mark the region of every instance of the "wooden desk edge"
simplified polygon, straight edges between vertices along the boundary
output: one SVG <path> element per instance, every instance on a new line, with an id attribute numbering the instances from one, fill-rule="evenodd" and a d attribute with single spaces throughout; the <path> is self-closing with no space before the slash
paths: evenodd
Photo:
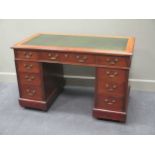
<path id="1" fill-rule="evenodd" d="M 35 50 L 54 50 L 64 52 L 68 52 L 66 51 L 73 52 L 84 52 L 92 54 L 106 54 L 114 55 L 131 56 L 133 53 L 133 51 L 135 39 L 134 37 L 129 37 L 115 36 L 111 36 L 95 35 L 86 35 L 74 34 L 70 34 L 54 33 L 37 33 L 17 43 L 10 48 L 14 49 L 18 49 Z M 126 49 L 124 51 L 118 50 L 104 50 L 88 48 L 69 47 L 50 46 L 41 46 L 27 45 L 23 45 L 23 43 L 24 43 L 42 34 L 50 34 L 72 36 L 85 36 L 100 37 L 104 37 L 121 38 L 128 38 L 128 41 Z"/>
<path id="2" fill-rule="evenodd" d="M 135 42 L 135 38 L 133 37 L 129 37 L 126 49 L 126 52 L 131 53 L 133 53 Z"/>

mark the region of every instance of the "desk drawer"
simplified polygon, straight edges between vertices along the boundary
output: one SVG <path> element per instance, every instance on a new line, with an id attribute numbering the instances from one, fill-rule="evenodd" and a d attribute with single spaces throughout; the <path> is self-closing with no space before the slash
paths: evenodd
<path id="1" fill-rule="evenodd" d="M 101 81 L 97 83 L 97 86 L 98 90 L 97 90 L 99 94 L 104 94 L 111 95 L 119 97 L 123 97 L 125 94 L 126 87 L 124 86 L 126 86 L 125 83 L 110 82 Z"/>
<path id="2" fill-rule="evenodd" d="M 103 95 L 102 97 L 102 95 L 98 95 L 97 97 L 97 101 L 95 107 L 101 109 L 115 111 L 124 111 L 125 107 L 125 103 L 123 102 L 125 102 L 124 98 L 119 97 L 107 96 Z"/>
<path id="3" fill-rule="evenodd" d="M 95 57 L 93 55 L 85 54 L 72 54 L 72 60 L 70 60 L 74 63 L 83 64 L 95 64 Z"/>
<path id="4" fill-rule="evenodd" d="M 113 67 L 111 66 L 116 67 L 129 67 L 130 65 L 130 57 L 126 57 L 116 56 L 103 56 L 99 55 L 101 56 L 96 56 L 96 61 L 98 65 L 110 66 Z"/>
<path id="5" fill-rule="evenodd" d="M 62 62 L 66 63 L 79 64 L 95 64 L 95 57 L 91 55 L 87 54 L 81 54 L 67 53 L 61 53 L 61 62 L 64 63 Z"/>
<path id="6" fill-rule="evenodd" d="M 106 68 L 102 68 L 104 69 L 99 69 L 97 70 L 97 74 L 99 79 L 105 81 L 109 81 L 113 82 L 122 83 L 128 80 L 128 70 L 116 69 Z"/>
<path id="7" fill-rule="evenodd" d="M 15 57 L 20 59 L 31 60 L 37 60 L 39 56 L 39 53 L 37 52 L 27 50 L 23 51 L 25 50 L 19 50 L 15 51 Z"/>
<path id="8" fill-rule="evenodd" d="M 19 73 L 19 78 L 21 85 L 27 84 L 30 85 L 41 86 L 41 79 L 42 79 L 40 74 L 36 73 L 20 73 L 19 71 L 18 75 Z"/>
<path id="9" fill-rule="evenodd" d="M 50 52 L 44 51 L 46 52 L 42 52 L 41 55 L 42 57 L 40 58 L 47 61 L 51 61 L 55 62 L 56 60 L 56 62 L 59 61 L 60 61 L 61 53 L 53 51 L 48 51 Z"/>
<path id="10" fill-rule="evenodd" d="M 40 73 L 41 69 L 40 68 L 40 64 L 36 62 L 26 61 L 16 61 L 16 63 L 18 71 L 23 72 L 27 72 Z"/>
<path id="11" fill-rule="evenodd" d="M 121 97 L 125 95 L 125 92 L 128 79 L 128 70 L 116 69 L 106 68 L 102 68 L 100 67 L 96 69 L 96 82 L 97 92 L 101 94 L 107 94 Z"/>
<path id="12" fill-rule="evenodd" d="M 21 97 L 23 98 L 37 100 L 43 100 L 43 93 L 41 88 L 43 87 L 38 86 L 26 85 L 22 85 L 21 88 Z"/>

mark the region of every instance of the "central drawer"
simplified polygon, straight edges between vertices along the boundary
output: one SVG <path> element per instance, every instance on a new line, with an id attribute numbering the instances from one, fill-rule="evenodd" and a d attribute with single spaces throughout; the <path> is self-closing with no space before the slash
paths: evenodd
<path id="1" fill-rule="evenodd" d="M 95 64 L 95 56 L 88 54 L 72 54 L 71 57 L 71 61 L 72 63 L 83 64 Z"/>
<path id="2" fill-rule="evenodd" d="M 52 51 L 43 51 L 45 52 L 41 52 L 41 59 L 46 60 L 44 61 L 49 61 L 56 62 L 61 60 L 61 53 L 60 52 Z"/>
<path id="3" fill-rule="evenodd" d="M 66 53 L 61 53 L 61 59 L 60 59 L 62 63 L 68 63 L 71 64 L 69 63 L 74 64 L 95 64 L 95 57 L 93 55 L 87 54 L 72 53 L 68 53 L 64 52 Z"/>
<path id="4" fill-rule="evenodd" d="M 95 61 L 95 56 L 94 56 L 90 54 L 72 53 L 74 52 L 60 52 L 52 51 L 46 52 L 48 51 L 45 51 L 41 53 L 41 57 L 42 55 L 41 59 L 44 61 L 58 62 L 61 63 L 76 64 L 95 64 L 96 60 Z"/>

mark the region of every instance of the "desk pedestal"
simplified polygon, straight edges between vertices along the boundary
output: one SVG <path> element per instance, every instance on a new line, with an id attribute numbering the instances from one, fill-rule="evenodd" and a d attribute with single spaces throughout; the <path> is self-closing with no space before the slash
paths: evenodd
<path id="1" fill-rule="evenodd" d="M 106 68 L 98 67 L 100 68 L 96 68 L 96 81 L 95 100 L 95 105 L 93 111 L 93 116 L 100 119 L 107 119 L 114 120 L 118 121 L 125 122 L 126 118 L 127 105 L 128 101 L 129 90 L 128 83 L 128 78 L 129 74 L 128 70 L 115 68 Z"/>

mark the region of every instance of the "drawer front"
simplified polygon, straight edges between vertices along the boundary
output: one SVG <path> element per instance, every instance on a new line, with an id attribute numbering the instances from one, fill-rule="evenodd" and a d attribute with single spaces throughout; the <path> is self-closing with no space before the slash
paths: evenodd
<path id="1" fill-rule="evenodd" d="M 35 62 L 27 61 L 16 61 L 17 68 L 19 72 L 27 72 L 40 73 L 41 69 L 40 71 L 40 64 Z"/>
<path id="2" fill-rule="evenodd" d="M 41 55 L 41 59 L 48 61 L 52 61 L 54 62 L 57 61 L 55 62 L 60 61 L 61 53 L 52 51 L 53 52 L 49 51 L 50 52 L 44 51 L 46 52 L 42 52 Z"/>
<path id="3" fill-rule="evenodd" d="M 69 53 L 68 53 L 64 52 L 66 53 L 61 53 L 61 62 L 64 63 L 62 62 L 67 63 L 73 63 L 74 62 L 73 58 L 73 54 Z"/>
<path id="4" fill-rule="evenodd" d="M 104 94 L 116 96 L 123 97 L 125 93 L 127 83 L 128 79 L 128 71 L 119 69 L 115 69 L 101 68 L 100 67 L 96 69 L 96 81 L 97 93 L 102 94 Z"/>
<path id="5" fill-rule="evenodd" d="M 21 97 L 23 98 L 37 100 L 43 100 L 43 95 L 41 87 L 29 85 L 22 85 L 21 88 Z"/>
<path id="6" fill-rule="evenodd" d="M 102 68 L 104 69 L 97 70 L 97 74 L 99 79 L 104 81 L 108 81 L 109 83 L 109 81 L 113 82 L 122 83 L 128 80 L 128 70 L 114 69 Z"/>
<path id="7" fill-rule="evenodd" d="M 98 65 L 110 66 L 113 67 L 111 66 L 118 67 L 129 67 L 130 65 L 130 57 L 126 57 L 114 56 L 96 56 L 96 61 Z"/>
<path id="8" fill-rule="evenodd" d="M 98 95 L 97 98 L 96 108 L 108 110 L 115 111 L 124 111 L 125 107 L 125 102 L 124 98 L 114 97 L 110 96 L 106 96 Z"/>
<path id="9" fill-rule="evenodd" d="M 51 60 L 49 61 L 56 62 L 66 63 L 85 64 L 95 64 L 95 57 L 91 55 L 85 54 L 76 54 L 70 53 L 64 52 L 66 53 L 60 52 L 42 52 L 42 59 L 47 61 Z"/>
<path id="10" fill-rule="evenodd" d="M 29 51 L 25 50 L 27 51 L 18 50 L 20 51 L 15 51 L 15 57 L 20 59 L 31 60 L 37 60 L 39 56 L 39 53 L 32 51 L 27 50 Z"/>
<path id="11" fill-rule="evenodd" d="M 97 90 L 99 94 L 102 94 L 111 95 L 119 97 L 123 97 L 125 93 L 126 87 L 125 83 L 118 83 L 114 82 L 116 83 L 112 82 L 103 82 L 105 81 L 101 82 L 101 81 L 97 83 L 97 86 L 98 90 Z"/>
<path id="12" fill-rule="evenodd" d="M 41 86 L 41 79 L 42 79 L 40 74 L 36 73 L 20 73 L 19 71 L 19 78 L 21 85 L 28 84 L 30 85 Z"/>
<path id="13" fill-rule="evenodd" d="M 72 61 L 71 59 L 72 63 L 81 64 L 95 64 L 95 57 L 93 55 L 85 54 L 72 54 Z"/>

